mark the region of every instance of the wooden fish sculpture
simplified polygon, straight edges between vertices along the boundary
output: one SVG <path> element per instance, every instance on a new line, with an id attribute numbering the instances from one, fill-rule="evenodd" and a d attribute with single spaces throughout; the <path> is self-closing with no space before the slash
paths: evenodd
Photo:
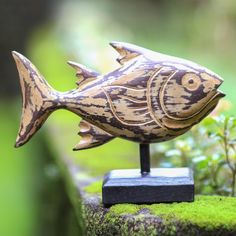
<path id="1" fill-rule="evenodd" d="M 128 43 L 112 42 L 111 46 L 117 50 L 120 56 L 117 60 L 121 65 L 121 67 L 109 73 L 103 75 L 74 62 L 68 62 L 76 71 L 76 75 L 79 79 L 76 88 L 67 92 L 58 92 L 50 86 L 32 63 L 22 55 L 16 52 L 12 52 L 19 74 L 23 100 L 23 107 L 20 127 L 15 146 L 18 147 L 26 143 L 39 129 L 51 113 L 58 109 L 66 109 L 78 115 L 83 119 L 79 123 L 81 140 L 73 150 L 85 149 L 101 145 L 117 137 L 141 143 L 151 143 L 169 140 L 183 134 L 209 114 L 216 106 L 220 98 L 225 96 L 221 91 L 217 90 L 223 81 L 218 75 L 203 67 L 190 61 L 154 52 Z"/>

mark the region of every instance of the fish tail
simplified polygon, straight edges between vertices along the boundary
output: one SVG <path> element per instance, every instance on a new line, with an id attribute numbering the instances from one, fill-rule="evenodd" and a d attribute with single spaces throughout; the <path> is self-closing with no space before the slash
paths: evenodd
<path id="1" fill-rule="evenodd" d="M 22 94 L 23 103 L 21 119 L 20 127 L 18 133 L 16 140 L 15 147 L 21 146 L 30 140 L 31 137 L 36 133 L 46 120 L 51 113 L 56 109 L 60 108 L 57 102 L 56 96 L 56 91 L 51 87 L 33 64 L 26 58 L 22 55 L 14 51 L 13 50 L 12 54 L 16 63 L 17 68 L 19 75 L 20 83 Z"/>

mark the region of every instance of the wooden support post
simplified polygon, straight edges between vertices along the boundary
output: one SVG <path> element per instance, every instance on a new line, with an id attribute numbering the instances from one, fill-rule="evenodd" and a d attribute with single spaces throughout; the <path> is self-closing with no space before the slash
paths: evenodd
<path id="1" fill-rule="evenodd" d="M 140 144 L 140 163 L 141 173 L 142 175 L 146 175 L 146 174 L 150 173 L 150 145 L 148 144 Z"/>

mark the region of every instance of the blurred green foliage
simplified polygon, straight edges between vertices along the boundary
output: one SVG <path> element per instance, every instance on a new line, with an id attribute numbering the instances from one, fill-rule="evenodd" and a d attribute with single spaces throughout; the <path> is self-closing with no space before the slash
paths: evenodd
<path id="1" fill-rule="evenodd" d="M 40 146 L 33 141 L 30 145 L 19 150 L 13 149 L 14 141 L 18 124 L 17 125 L 13 118 L 17 115 L 16 106 L 11 103 L 2 101 L 0 102 L 1 116 L 0 129 L 2 133 L 1 139 L 0 162 L 0 210 L 0 235 L 7 235 L 14 236 L 23 235 L 28 236 L 33 235 L 38 228 L 39 224 L 37 214 L 38 216 L 39 210 L 38 201 L 39 199 L 37 195 L 39 186 L 38 171 L 37 165 L 40 166 L 41 158 L 41 153 Z"/>
<path id="2" fill-rule="evenodd" d="M 235 63 L 236 59 L 236 49 L 235 45 L 236 37 L 236 7 L 235 1 L 231 0 L 226 1 L 214 0 L 210 0 L 204 1 L 200 0 L 164 1 L 137 1 L 132 0 L 128 1 L 116 1 L 102 0 L 98 2 L 93 0 L 83 1 L 76 1 L 69 0 L 58 6 L 57 12 L 53 15 L 53 19 L 50 25 L 43 27 L 35 33 L 29 44 L 29 56 L 34 51 L 33 56 L 36 62 L 41 61 L 40 66 L 47 69 L 45 74 L 53 86 L 55 85 L 57 89 L 65 90 L 73 87 L 73 73 L 69 70 L 65 64 L 65 59 L 77 61 L 89 67 L 96 69 L 102 73 L 105 73 L 119 66 L 115 60 L 117 53 L 107 44 L 113 40 L 129 42 L 164 53 L 192 60 L 205 66 L 222 76 L 225 80 L 222 89 L 227 95 L 227 99 L 231 101 L 233 106 L 236 99 L 236 93 L 233 92 L 232 84 L 234 83 L 236 71 Z M 55 56 L 60 63 L 60 68 L 55 76 L 53 67 Z M 54 54 L 53 58 L 47 50 L 57 47 L 58 55 Z M 50 35 L 50 44 L 45 45 L 48 32 Z M 31 48 L 38 48 L 37 52 Z M 232 114 L 232 109 L 227 112 Z"/>
<path id="3" fill-rule="evenodd" d="M 217 117 L 208 117 L 200 125 L 195 127 L 189 132 L 180 138 L 172 141 L 155 145 L 153 149 L 153 158 L 158 161 L 162 167 L 174 167 L 189 166 L 193 168 L 195 177 L 195 192 L 201 194 L 214 194 L 235 196 L 236 166 L 236 119 L 232 117 L 226 117 L 222 115 Z"/>
<path id="4" fill-rule="evenodd" d="M 13 148 L 18 126 L 14 119 L 18 114 L 20 106 L 19 102 L 14 103 L 9 101 L 1 100 L 0 105 L 0 110 L 4 111 L 0 117 L 0 129 L 3 135 L 1 136 L 0 165 L 0 235 L 18 236 L 21 235 L 27 236 L 38 235 L 67 235 L 64 230 L 67 230 L 67 223 L 64 226 L 60 221 L 69 222 L 68 216 L 70 208 L 69 201 L 65 193 L 58 170 L 47 152 L 47 146 L 43 142 L 43 135 L 38 135 L 37 139 L 32 139 L 30 143 L 20 149 Z"/>

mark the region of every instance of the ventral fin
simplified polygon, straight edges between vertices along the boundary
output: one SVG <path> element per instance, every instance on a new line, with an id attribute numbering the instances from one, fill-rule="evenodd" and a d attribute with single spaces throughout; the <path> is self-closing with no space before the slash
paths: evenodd
<path id="1" fill-rule="evenodd" d="M 153 122 L 147 102 L 146 93 L 146 89 L 137 89 L 131 88 L 124 86 L 107 86 L 103 88 L 107 98 L 108 102 L 115 118 L 123 124 L 128 125 L 142 125 Z"/>
<path id="2" fill-rule="evenodd" d="M 75 146 L 73 150 L 75 151 L 79 150 L 88 149 L 90 148 L 99 146 L 113 139 L 114 137 L 114 136 L 99 128 L 91 124 L 84 120 L 81 120 L 79 126 L 80 130 L 78 134 L 81 136 L 81 139 L 79 143 Z"/>
<path id="3" fill-rule="evenodd" d="M 120 42 L 111 42 L 110 44 L 120 55 L 121 56 L 117 58 L 117 61 L 122 65 L 126 62 L 138 56 L 143 54 L 142 50 L 144 50 L 142 48 L 132 44 Z"/>
<path id="4" fill-rule="evenodd" d="M 68 60 L 68 64 L 74 68 L 75 70 L 76 68 L 76 76 L 80 79 L 75 83 L 79 86 L 83 86 L 81 85 L 84 84 L 96 79 L 99 75 L 99 73 L 91 69 L 90 69 L 83 65 L 75 62 L 69 61 Z"/>

